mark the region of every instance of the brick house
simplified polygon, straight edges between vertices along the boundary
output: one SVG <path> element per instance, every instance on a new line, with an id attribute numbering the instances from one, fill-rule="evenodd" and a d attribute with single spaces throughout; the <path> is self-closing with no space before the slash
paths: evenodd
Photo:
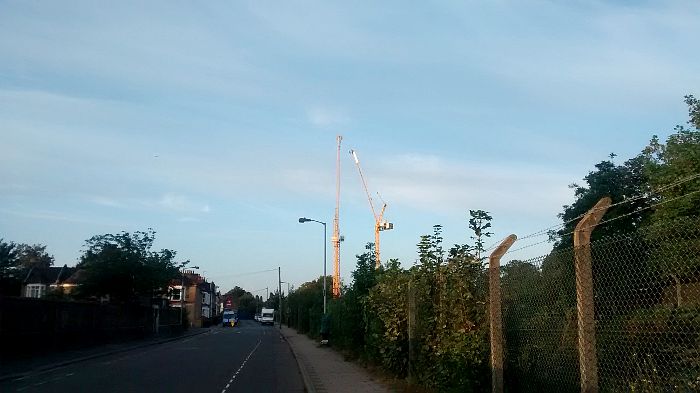
<path id="1" fill-rule="evenodd" d="M 182 273 L 182 277 L 178 280 L 171 281 L 169 288 L 169 294 L 168 298 L 170 307 L 177 308 L 184 306 L 190 326 L 195 327 L 201 327 L 206 325 L 218 316 L 218 311 L 216 306 L 218 297 L 216 291 L 216 285 L 193 271 L 189 270 Z M 185 298 L 180 298 L 183 293 Z M 182 289 L 184 283 L 184 292 Z"/>

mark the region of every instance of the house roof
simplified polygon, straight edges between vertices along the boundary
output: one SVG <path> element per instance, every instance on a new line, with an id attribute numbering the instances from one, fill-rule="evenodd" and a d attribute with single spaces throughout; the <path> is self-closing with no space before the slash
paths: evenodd
<path id="1" fill-rule="evenodd" d="M 76 272 L 77 268 L 64 266 L 60 267 L 50 266 L 52 267 L 32 267 L 24 280 L 24 284 L 46 284 L 44 285 L 59 284 L 69 278 L 72 274 Z"/>
<path id="2" fill-rule="evenodd" d="M 84 279 L 85 278 L 86 270 L 84 269 L 78 269 L 76 268 L 63 282 L 63 284 L 72 284 L 76 285 L 80 283 L 80 281 Z"/>

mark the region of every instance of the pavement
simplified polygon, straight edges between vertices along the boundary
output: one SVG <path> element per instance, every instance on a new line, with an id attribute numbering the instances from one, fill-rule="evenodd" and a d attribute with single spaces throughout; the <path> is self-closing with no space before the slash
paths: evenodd
<path id="1" fill-rule="evenodd" d="M 282 325 L 281 333 L 288 343 L 297 360 L 307 388 L 307 392 L 312 393 L 316 392 L 321 393 L 329 392 L 340 393 L 352 393 L 356 392 L 381 393 L 390 391 L 370 375 L 368 371 L 355 363 L 346 361 L 342 355 L 328 346 L 324 346 L 291 328 Z"/>
<path id="2" fill-rule="evenodd" d="M 295 358 L 289 346 L 274 327 L 262 326 L 252 321 L 241 321 L 240 327 L 203 329 L 189 336 L 163 342 L 140 343 L 138 347 L 124 347 L 101 353 L 97 352 L 85 356 L 44 364 L 0 381 L 0 392 L 56 392 L 60 391 L 109 393 L 114 392 L 204 392 L 227 393 L 258 391 L 300 393 L 304 392 L 305 386 Z M 1 364 L 2 374 L 7 375 L 5 364 Z"/>

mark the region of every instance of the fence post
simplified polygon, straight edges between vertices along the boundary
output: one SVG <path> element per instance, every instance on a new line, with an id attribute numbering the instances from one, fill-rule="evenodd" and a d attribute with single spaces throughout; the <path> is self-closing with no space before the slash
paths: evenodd
<path id="1" fill-rule="evenodd" d="M 415 325 L 416 321 L 415 308 L 415 289 L 410 279 L 408 285 L 408 316 L 407 320 L 408 324 L 408 378 L 409 382 L 413 382 L 415 375 L 414 369 L 415 365 Z"/>
<path id="2" fill-rule="evenodd" d="M 577 311 L 578 323 L 578 340 L 580 375 L 581 393 L 588 393 L 598 392 L 598 380 L 596 346 L 594 304 L 592 268 L 592 259 L 590 243 L 591 233 L 612 203 L 610 197 L 604 197 L 579 221 L 573 235 L 576 278 Z"/>
<path id="3" fill-rule="evenodd" d="M 489 303 L 490 325 L 490 337 L 492 380 L 492 393 L 503 393 L 503 337 L 501 307 L 500 280 L 500 261 L 502 257 L 517 239 L 516 235 L 512 234 L 505 239 L 501 243 L 491 254 L 489 258 Z"/>

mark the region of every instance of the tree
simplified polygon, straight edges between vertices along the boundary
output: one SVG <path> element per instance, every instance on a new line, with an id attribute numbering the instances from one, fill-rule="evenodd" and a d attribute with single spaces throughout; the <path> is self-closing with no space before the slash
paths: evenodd
<path id="1" fill-rule="evenodd" d="M 130 302 L 145 297 L 149 298 L 165 293 L 171 280 L 180 278 L 179 268 L 184 267 L 189 261 L 177 264 L 175 260 L 176 251 L 166 249 L 155 251 L 151 250 L 155 239 L 155 232 L 150 228 L 147 232 L 138 231 L 133 233 L 123 232 L 119 234 L 109 234 L 94 236 L 86 241 L 84 252 L 80 259 L 79 267 L 86 272 L 79 288 L 79 294 L 83 296 L 103 296 L 108 295 L 112 301 Z"/>
<path id="2" fill-rule="evenodd" d="M 5 242 L 4 239 L 0 238 L 0 294 L 9 296 L 18 295 L 21 289 L 20 274 L 20 269 L 18 268 L 17 255 L 17 245 L 13 242 Z"/>
<path id="3" fill-rule="evenodd" d="M 54 261 L 54 257 L 46 252 L 46 246 L 39 244 L 32 245 L 24 244 L 19 244 L 12 242 L 6 242 L 0 238 L 0 293 L 2 294 L 14 296 L 18 295 L 21 289 L 21 281 L 31 267 L 47 268 L 53 265 Z"/>
<path id="4" fill-rule="evenodd" d="M 374 251 L 374 243 L 367 243 L 365 247 L 366 252 L 356 256 L 357 260 L 356 268 L 352 273 L 353 281 L 352 288 L 355 292 L 355 296 L 366 296 L 371 288 L 375 286 L 377 281 L 375 264 L 373 259 Z"/>
<path id="5" fill-rule="evenodd" d="M 17 263 L 23 268 L 30 268 L 34 267 L 41 268 L 47 268 L 54 265 L 54 257 L 46 252 L 46 246 L 39 244 L 30 245 L 26 244 L 20 244 L 17 248 Z"/>
<path id="6" fill-rule="evenodd" d="M 13 242 L 5 242 L 4 239 L 0 238 L 0 278 L 4 278 L 10 275 L 17 267 L 17 253 L 18 255 L 17 245 Z"/>
<path id="7" fill-rule="evenodd" d="M 688 95 L 684 96 L 684 102 L 688 105 L 689 115 L 690 119 L 689 119 L 688 123 L 696 129 L 700 129 L 700 100 L 696 98 L 692 95 Z"/>
<path id="8" fill-rule="evenodd" d="M 615 234 L 634 232 L 650 215 L 648 208 L 654 201 L 649 198 L 638 198 L 650 192 L 650 186 L 645 169 L 648 161 L 644 156 L 638 156 L 627 161 L 621 165 L 617 165 L 610 161 L 605 160 L 595 165 L 595 170 L 590 172 L 584 179 L 587 185 L 583 186 L 576 184 L 569 185 L 574 189 L 575 201 L 570 205 L 563 206 L 564 211 L 558 215 L 564 222 L 562 228 L 557 231 L 550 233 L 550 238 L 555 241 L 555 249 L 564 249 L 573 246 L 572 233 L 580 218 L 603 197 L 610 197 L 614 205 L 605 214 L 605 220 L 614 219 L 611 223 L 596 229 L 593 233 L 592 240 Z"/>
<path id="9" fill-rule="evenodd" d="M 490 237 L 493 233 L 489 232 L 488 230 L 491 226 L 492 215 L 491 217 L 488 212 L 482 210 L 469 210 L 470 217 L 469 222 L 469 228 L 474 232 L 474 236 L 470 237 L 476 241 L 473 249 L 476 255 L 478 261 L 481 261 L 481 254 L 484 250 L 484 238 Z"/>
<path id="10" fill-rule="evenodd" d="M 258 306 L 262 304 L 262 299 L 257 296 L 254 296 L 249 292 L 238 286 L 235 287 L 224 294 L 223 297 L 226 299 L 230 298 L 233 304 L 237 309 L 241 318 L 250 318 L 257 313 Z M 274 303 L 275 307 L 278 303 Z"/>

